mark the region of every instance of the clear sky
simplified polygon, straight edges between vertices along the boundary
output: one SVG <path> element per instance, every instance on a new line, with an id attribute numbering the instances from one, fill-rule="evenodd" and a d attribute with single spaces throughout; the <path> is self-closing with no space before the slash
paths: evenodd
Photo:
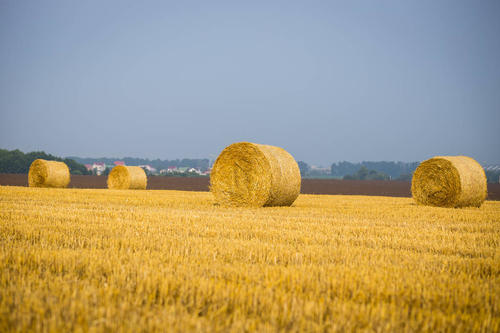
<path id="1" fill-rule="evenodd" d="M 225 146 L 238 140 L 282 146 L 298 160 L 326 166 L 335 161 L 387 160 L 418 161 L 437 155 L 469 155 L 484 163 L 500 163 L 500 1 L 79 1 L 38 1 L 4 0 L 0 2 L 0 149 L 41 150 L 61 156 L 176 158 L 215 158 Z"/>

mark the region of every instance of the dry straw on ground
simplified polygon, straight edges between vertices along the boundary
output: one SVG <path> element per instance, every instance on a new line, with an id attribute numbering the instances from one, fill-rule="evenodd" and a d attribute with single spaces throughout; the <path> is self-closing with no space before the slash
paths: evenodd
<path id="1" fill-rule="evenodd" d="M 67 187 L 70 181 L 70 174 L 69 169 L 64 162 L 52 161 L 45 160 L 41 159 L 36 159 L 31 165 L 29 171 L 28 178 L 28 182 L 30 187 L 49 187 L 62 188 Z"/>
<path id="2" fill-rule="evenodd" d="M 210 179 L 210 189 L 218 203 L 227 206 L 290 206 L 298 196 L 300 192 L 301 178 L 298 166 L 294 158 L 283 149 L 278 147 L 244 142 L 239 142 L 226 147 L 218 157 L 212 169 Z"/>
<path id="3" fill-rule="evenodd" d="M 480 164 L 470 157 L 462 156 L 437 156 L 421 163 L 415 172 L 412 181 L 412 196 L 418 204 L 443 207 L 462 207 L 471 206 L 480 207 L 487 196 L 487 183 L 484 171 Z"/>
<path id="4" fill-rule="evenodd" d="M 147 185 L 147 177 L 144 171 L 141 167 L 135 166 L 124 166 L 120 165 L 114 167 L 111 171 L 109 175 L 107 180 L 107 184 L 109 189 L 146 189 Z"/>

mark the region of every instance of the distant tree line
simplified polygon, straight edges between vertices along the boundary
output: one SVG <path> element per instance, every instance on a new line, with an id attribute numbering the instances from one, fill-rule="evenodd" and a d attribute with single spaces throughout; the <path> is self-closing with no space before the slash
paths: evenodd
<path id="1" fill-rule="evenodd" d="M 363 167 L 369 170 L 372 170 L 390 177 L 392 179 L 411 179 L 411 176 L 420 163 L 418 162 L 394 162 L 382 161 L 378 162 L 364 161 L 360 163 L 354 163 L 343 161 L 344 162 L 333 163 L 331 166 L 331 175 L 335 177 L 341 178 L 347 175 L 351 175 L 355 174 Z"/>
<path id="2" fill-rule="evenodd" d="M 17 173 L 24 174 L 29 172 L 29 168 L 32 162 L 37 159 L 41 159 L 59 161 L 65 162 L 69 169 L 71 174 L 78 175 L 86 175 L 91 174 L 85 167 L 85 166 L 72 159 L 66 158 L 65 159 L 46 153 L 42 151 L 25 153 L 17 149 L 12 151 L 0 149 L 0 173 Z"/>
<path id="3" fill-rule="evenodd" d="M 370 170 L 364 166 L 361 166 L 361 167 L 356 173 L 348 175 L 343 176 L 344 181 L 345 180 L 389 180 L 390 178 L 389 176 L 384 173 L 375 171 L 376 170 Z"/>
<path id="4" fill-rule="evenodd" d="M 500 170 L 485 170 L 485 172 L 487 179 L 488 183 L 500 183 Z"/>
<path id="5" fill-rule="evenodd" d="M 306 162 L 302 161 L 298 161 L 297 164 L 298 164 L 301 176 L 301 177 L 305 177 L 309 174 L 310 168 L 310 167 Z"/>
<path id="6" fill-rule="evenodd" d="M 331 164 L 330 170 L 313 170 L 305 161 L 297 161 L 300 170 L 301 176 L 305 178 L 330 178 L 345 179 L 368 180 L 398 180 L 411 181 L 413 174 L 420 162 L 397 162 L 379 161 L 381 162 L 366 161 L 355 163 L 344 161 Z M 488 183 L 500 183 L 500 170 L 485 170 Z"/>
<path id="7" fill-rule="evenodd" d="M 42 151 L 25 153 L 19 150 L 10 150 L 0 149 L 0 173 L 28 173 L 30 165 L 34 160 L 39 158 L 49 160 L 63 161 L 68 165 L 71 174 L 80 175 L 90 175 L 92 172 L 87 170 L 84 164 L 92 164 L 95 162 L 103 162 L 108 165 L 113 165 L 114 161 L 120 160 L 124 161 L 126 165 L 150 165 L 158 170 L 174 167 L 180 168 L 184 167 L 197 169 L 203 171 L 210 169 L 210 161 L 207 159 L 186 159 L 164 160 L 157 159 L 153 160 L 147 159 L 126 157 L 121 159 L 117 158 L 82 158 L 76 157 L 60 158 Z M 383 161 L 379 162 L 365 161 L 358 163 L 353 163 L 344 161 L 332 164 L 329 171 L 320 171 L 312 169 L 305 161 L 297 161 L 301 175 L 303 178 L 329 178 L 371 180 L 378 179 L 383 180 L 390 179 L 411 181 L 413 173 L 418 166 L 420 162 L 413 162 L 409 163 L 401 162 L 391 162 Z M 500 170 L 484 170 L 489 183 L 499 183 Z M 194 176 L 196 175 L 177 172 L 168 175 L 177 176 Z M 109 174 L 110 169 L 107 169 L 103 175 Z"/>
<path id="8" fill-rule="evenodd" d="M 411 180 L 412 174 L 418 166 L 420 162 L 413 162 L 409 163 L 401 162 L 390 162 L 384 161 L 378 162 L 366 161 L 359 163 L 355 163 L 344 161 L 332 164 L 330 169 L 312 169 L 307 163 L 302 161 L 298 161 L 298 164 L 302 177 L 309 178 L 326 178 L 349 179 L 366 179 L 370 180 L 377 179 L 384 180 L 388 179 L 397 180 Z"/>
<path id="9" fill-rule="evenodd" d="M 88 158 L 72 157 L 68 157 L 82 164 L 92 164 L 96 162 L 102 162 L 108 165 L 113 165 L 113 162 L 118 161 L 116 160 L 124 161 L 126 165 L 149 165 L 157 169 L 157 170 L 166 169 L 169 167 L 185 167 L 198 169 L 202 171 L 207 171 L 210 167 L 210 163 L 209 159 L 186 159 L 164 160 L 156 159 L 152 160 L 148 159 L 127 157 L 123 158 L 109 158 L 105 157 L 101 158 Z"/>

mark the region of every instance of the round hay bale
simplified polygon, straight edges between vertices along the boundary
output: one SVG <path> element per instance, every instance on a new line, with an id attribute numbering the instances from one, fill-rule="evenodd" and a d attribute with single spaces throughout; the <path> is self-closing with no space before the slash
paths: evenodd
<path id="1" fill-rule="evenodd" d="M 421 163 L 416 170 L 412 179 L 412 195 L 414 199 L 418 204 L 442 207 L 462 207 L 471 206 L 480 207 L 487 196 L 487 180 L 483 169 L 480 164 L 470 157 L 462 156 L 437 156 Z"/>
<path id="2" fill-rule="evenodd" d="M 147 177 L 145 171 L 141 167 L 135 166 L 127 166 L 119 165 L 114 167 L 111 171 L 108 176 L 107 183 L 109 189 L 146 189 L 147 185 Z"/>
<path id="3" fill-rule="evenodd" d="M 295 160 L 287 151 L 278 147 L 245 142 L 232 144 L 224 149 L 218 157 L 212 169 L 210 177 L 210 190 L 219 204 L 229 206 L 290 206 L 296 199 L 300 193 L 301 179 L 299 168 Z"/>
<path id="4" fill-rule="evenodd" d="M 42 159 L 35 159 L 30 166 L 29 170 L 28 179 L 29 187 L 41 187 L 64 188 L 69 184 L 70 180 L 70 174 L 68 166 L 64 162 L 44 160 Z"/>

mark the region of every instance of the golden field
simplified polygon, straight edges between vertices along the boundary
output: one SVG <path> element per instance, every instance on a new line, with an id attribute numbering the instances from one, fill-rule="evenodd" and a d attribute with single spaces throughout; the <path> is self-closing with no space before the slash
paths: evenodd
<path id="1" fill-rule="evenodd" d="M 416 206 L 412 199 L 380 197 L 300 195 L 293 207 L 253 208 L 227 208 L 216 206 L 210 193 L 171 191 L 97 190 L 0 187 L 0 331 L 145 331 L 380 331 L 475 331 L 492 332 L 500 330 L 500 201 L 486 201 L 481 208 L 452 209 Z"/>

